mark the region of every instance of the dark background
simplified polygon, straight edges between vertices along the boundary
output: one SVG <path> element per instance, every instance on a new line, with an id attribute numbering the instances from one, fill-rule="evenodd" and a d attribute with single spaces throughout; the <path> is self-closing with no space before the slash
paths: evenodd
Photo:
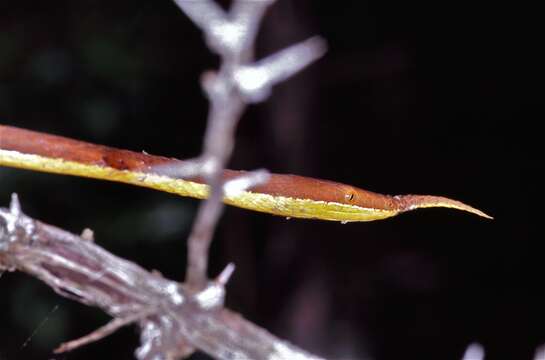
<path id="1" fill-rule="evenodd" d="M 242 120 L 231 168 L 241 169 L 267 168 L 272 171 L 330 179 L 387 194 L 422 193 L 450 196 L 478 207 L 496 217 L 492 222 L 464 213 L 442 209 L 413 212 L 386 221 L 347 224 L 283 219 L 229 207 L 221 220 L 212 250 L 211 274 L 216 274 L 231 260 L 238 266 L 228 290 L 227 305 L 274 333 L 316 353 L 336 359 L 460 359 L 468 343 L 479 342 L 487 349 L 487 359 L 531 359 L 536 347 L 545 342 L 543 140 L 543 103 L 541 13 L 523 2 L 463 2 L 323 1 L 279 0 L 269 11 L 258 40 L 258 55 L 263 56 L 319 33 L 331 46 L 325 58 L 277 88 L 268 102 L 251 107 Z M 202 72 L 218 66 L 218 59 L 206 50 L 199 31 L 169 0 L 69 0 L 52 2 L 4 1 L 0 4 L 0 123 L 23 127 L 149 153 L 186 158 L 199 154 L 208 106 L 197 81 Z M 183 279 L 186 240 L 198 201 L 125 185 L 3 168 L 0 172 L 0 204 L 7 207 L 10 192 L 19 193 L 26 214 L 75 232 L 91 226 L 99 243 L 112 252 L 175 279 Z M 84 335 L 109 320 L 101 311 L 63 299 L 36 280 L 19 273 L 5 273 L 0 279 L 0 359 L 130 359 L 139 340 L 134 326 L 122 330 L 105 340 L 62 356 L 50 353 L 60 342 Z"/>

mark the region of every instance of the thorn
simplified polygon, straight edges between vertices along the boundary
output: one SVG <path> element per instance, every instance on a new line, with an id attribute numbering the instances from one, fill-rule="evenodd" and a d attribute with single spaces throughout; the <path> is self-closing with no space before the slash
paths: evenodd
<path id="1" fill-rule="evenodd" d="M 226 285 L 230 279 L 235 270 L 236 266 L 231 261 L 225 268 L 218 276 L 215 281 L 222 286 L 226 286 Z"/>
<path id="2" fill-rule="evenodd" d="M 13 216 L 18 217 L 21 213 L 21 206 L 18 197 L 19 196 L 15 193 L 13 193 L 11 197 L 10 208 L 10 212 Z"/>
<path id="3" fill-rule="evenodd" d="M 234 263 L 229 263 L 225 268 L 218 276 L 217 278 L 209 282 L 207 287 L 203 290 L 195 295 L 195 298 L 199 304 L 201 308 L 206 309 L 210 309 L 220 307 L 223 305 L 225 297 L 225 286 L 234 272 L 235 271 L 235 267 Z"/>
<path id="4" fill-rule="evenodd" d="M 89 229 L 90 228 L 85 228 L 82 232 L 80 236 L 83 239 L 87 241 L 94 242 L 94 234 L 93 230 Z"/>
<path id="5" fill-rule="evenodd" d="M 154 275 L 158 276 L 163 277 L 163 275 L 160 271 L 156 269 L 152 269 L 151 272 Z"/>

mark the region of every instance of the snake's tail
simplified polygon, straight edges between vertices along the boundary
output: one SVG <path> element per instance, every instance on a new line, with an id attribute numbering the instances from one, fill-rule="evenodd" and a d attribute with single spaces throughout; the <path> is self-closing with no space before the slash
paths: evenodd
<path id="1" fill-rule="evenodd" d="M 404 212 L 422 208 L 433 208 L 438 207 L 451 208 L 468 212 L 488 219 L 492 219 L 494 218 L 478 209 L 475 208 L 456 200 L 450 199 L 445 197 L 425 195 L 403 195 L 394 197 L 399 201 L 400 212 Z"/>

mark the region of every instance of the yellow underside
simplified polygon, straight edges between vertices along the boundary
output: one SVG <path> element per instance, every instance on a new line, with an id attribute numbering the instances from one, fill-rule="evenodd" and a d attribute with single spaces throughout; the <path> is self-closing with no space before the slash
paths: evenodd
<path id="1" fill-rule="evenodd" d="M 125 183 L 199 199 L 206 199 L 209 193 L 209 186 L 194 182 L 160 175 L 124 170 L 119 170 L 109 167 L 91 165 L 55 158 L 42 157 L 38 155 L 24 154 L 16 151 L 0 150 L 0 165 L 44 172 L 78 176 Z M 383 219 L 396 215 L 399 211 L 393 211 L 367 208 L 339 203 L 270 195 L 248 191 L 243 191 L 233 195 L 226 195 L 223 201 L 227 204 L 255 211 L 268 213 L 284 217 L 305 218 L 346 222 L 357 221 L 369 221 Z"/>

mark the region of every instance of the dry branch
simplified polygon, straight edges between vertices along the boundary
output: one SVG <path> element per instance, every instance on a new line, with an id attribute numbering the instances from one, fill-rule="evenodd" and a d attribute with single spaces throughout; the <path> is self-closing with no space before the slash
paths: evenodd
<path id="1" fill-rule="evenodd" d="M 224 308 L 223 303 L 225 292 L 224 285 L 233 269 L 231 264 L 217 280 L 209 282 L 203 291 L 194 293 L 185 288 L 183 284 L 166 279 L 156 272 L 150 272 L 133 263 L 111 254 L 93 242 L 56 227 L 35 220 L 22 213 L 16 196 L 14 195 L 9 209 L 0 207 L 0 270 L 22 271 L 43 281 L 61 295 L 91 306 L 99 307 L 114 318 L 112 322 L 86 337 L 61 346 L 59 351 L 68 350 L 91 341 L 97 340 L 109 334 L 119 327 L 134 322 L 141 327 L 141 345 L 136 351 L 137 359 L 172 359 L 188 355 L 194 347 L 218 359 L 302 359 L 320 359 L 278 338 L 246 320 L 240 315 Z"/>

